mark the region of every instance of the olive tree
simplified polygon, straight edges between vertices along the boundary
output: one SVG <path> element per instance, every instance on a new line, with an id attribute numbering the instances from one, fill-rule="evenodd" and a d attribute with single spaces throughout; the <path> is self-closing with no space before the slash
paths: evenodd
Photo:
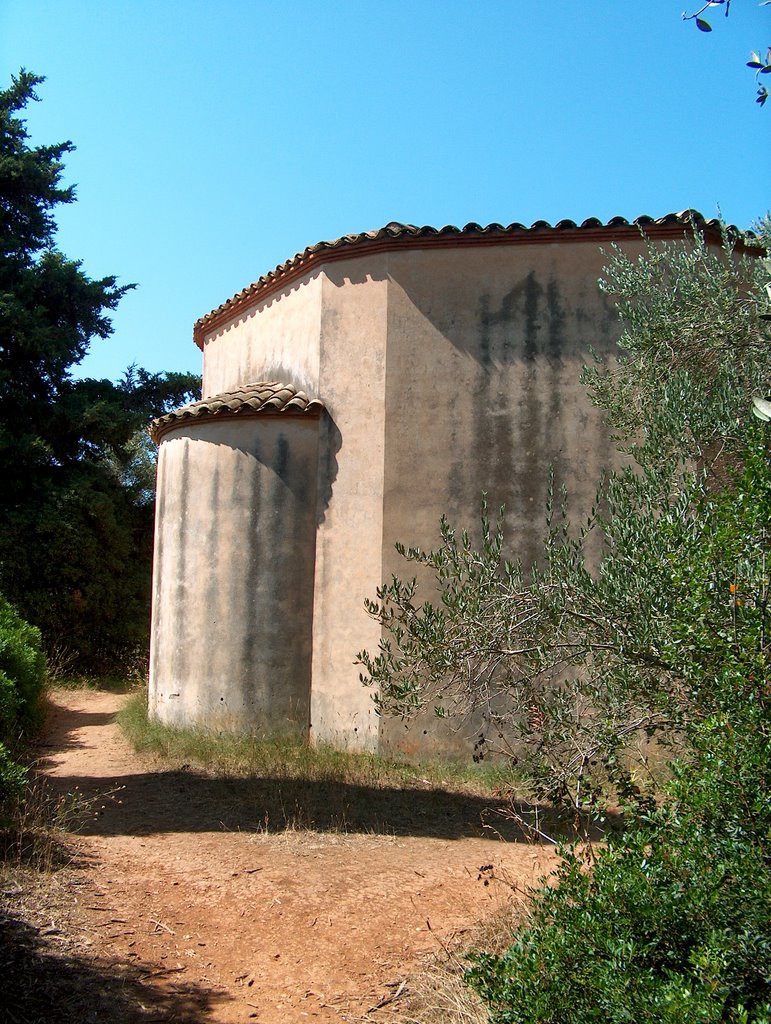
<path id="1" fill-rule="evenodd" d="M 537 794 L 584 816 L 597 813 L 601 795 L 628 796 L 639 784 L 651 736 L 668 743 L 711 707 L 710 678 L 726 652 L 703 638 L 737 637 L 737 617 L 755 615 L 758 643 L 765 644 L 765 521 L 762 508 L 748 508 L 741 530 L 722 536 L 721 496 L 763 438 L 752 435 L 752 397 L 763 394 L 769 378 L 768 268 L 759 251 L 747 250 L 745 240 L 726 236 L 722 250 L 715 250 L 694 230 L 692 240 L 678 245 L 651 244 L 638 260 L 610 251 L 602 287 L 615 297 L 625 326 L 616 360 L 587 368 L 584 375 L 592 400 L 604 411 L 627 465 L 601 480 L 594 508 L 586 521 L 571 523 L 567 494 L 550 492 L 540 557 L 531 568 L 505 556 L 505 512 L 492 515 L 483 503 L 481 547 L 443 519 L 440 544 L 433 551 L 399 545 L 403 557 L 433 574 L 435 592 L 426 594 L 409 574 L 386 582 L 366 607 L 383 629 L 378 651 L 361 651 L 362 677 L 382 714 L 410 715 L 431 706 L 442 716 L 482 710 L 493 725 L 489 739 L 515 760 Z"/>

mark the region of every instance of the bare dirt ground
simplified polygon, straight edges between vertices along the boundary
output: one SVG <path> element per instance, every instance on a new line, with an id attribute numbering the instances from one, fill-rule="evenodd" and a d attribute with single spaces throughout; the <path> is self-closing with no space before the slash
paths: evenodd
<path id="1" fill-rule="evenodd" d="M 134 753 L 113 719 L 125 697 L 98 691 L 54 692 L 40 757 L 55 793 L 78 792 L 93 803 L 85 823 L 71 839 L 74 864 L 48 878 L 44 902 L 24 883 L 8 882 L 1 896 L 8 915 L 0 953 L 0 965 L 7 977 L 23 974 L 22 951 L 35 958 L 37 1008 L 0 1011 L 0 1019 L 12 1022 L 65 1019 L 50 1003 L 79 1007 L 76 1019 L 86 1021 L 172 1021 L 208 1024 L 360 1021 L 384 1019 L 394 1007 L 391 999 L 419 961 L 513 896 L 505 886 L 488 883 L 491 873 L 527 887 L 551 869 L 553 854 L 541 846 L 502 839 L 482 824 L 483 801 L 434 791 L 384 791 L 330 785 L 310 794 L 271 780 L 216 779 L 186 768 L 172 770 Z M 305 821 L 293 824 L 286 804 L 303 805 Z"/>

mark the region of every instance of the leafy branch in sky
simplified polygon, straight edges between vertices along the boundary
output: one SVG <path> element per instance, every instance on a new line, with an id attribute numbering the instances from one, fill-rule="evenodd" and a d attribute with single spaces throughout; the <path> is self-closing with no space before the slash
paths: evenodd
<path id="1" fill-rule="evenodd" d="M 700 31 L 707 33 L 712 31 L 712 24 L 702 16 L 708 8 L 723 6 L 725 17 L 729 16 L 731 0 L 709 0 L 696 11 L 692 13 L 683 12 L 682 17 L 684 21 L 693 20 Z M 771 73 L 771 48 L 769 46 L 765 58 L 761 57 L 759 51 L 753 51 L 747 66 L 756 71 L 756 78 L 762 75 Z M 764 105 L 769 96 L 768 88 L 760 83 L 756 101 L 760 106 Z M 760 6 L 771 6 L 771 0 L 763 0 Z"/>
<path id="2" fill-rule="evenodd" d="M 683 20 L 694 20 L 699 31 L 708 32 L 712 32 L 712 25 L 705 19 L 700 16 L 709 8 L 723 6 L 725 17 L 729 17 L 731 0 L 709 0 L 695 12 L 690 14 L 683 12 Z"/>

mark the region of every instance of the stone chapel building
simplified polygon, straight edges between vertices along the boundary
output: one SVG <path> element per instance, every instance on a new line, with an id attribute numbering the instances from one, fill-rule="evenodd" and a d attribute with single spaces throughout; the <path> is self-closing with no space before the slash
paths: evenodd
<path id="1" fill-rule="evenodd" d="M 203 399 L 160 418 L 151 427 L 159 450 L 149 713 L 166 723 L 255 732 L 286 730 L 343 747 L 392 753 L 438 753 L 458 745 L 441 726 L 379 718 L 354 662 L 359 649 L 377 650 L 381 627 L 366 614 L 363 603 L 390 574 L 413 575 L 393 544 L 436 546 L 441 515 L 474 532 L 484 491 L 492 510 L 506 504 L 508 541 L 525 562 L 533 557 L 543 530 L 548 467 L 567 484 L 575 511 L 590 507 L 602 467 L 613 459 L 609 439 L 578 378 L 591 350 L 612 353 L 621 328 L 613 303 L 597 286 L 612 244 L 631 255 L 644 251 L 644 239 L 678 241 L 698 227 L 719 243 L 720 225 L 689 212 L 650 219 L 522 224 L 433 228 L 399 224 L 312 245 L 198 320 L 193 335 L 203 354 Z"/>

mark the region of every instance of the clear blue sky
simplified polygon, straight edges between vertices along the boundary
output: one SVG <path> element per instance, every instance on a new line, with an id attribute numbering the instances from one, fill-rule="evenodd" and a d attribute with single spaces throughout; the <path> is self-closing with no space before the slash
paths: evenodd
<path id="1" fill-rule="evenodd" d="M 690 207 L 745 227 L 768 208 L 771 107 L 756 106 L 754 74 L 743 66 L 751 51 L 771 45 L 771 9 L 753 0 L 734 0 L 727 21 L 715 6 L 709 36 L 679 18 L 689 0 L 502 0 L 496 3 L 471 0 L 220 0 L 1 0 L 0 51 L 4 84 L 22 66 L 48 78 L 27 120 L 34 143 L 73 141 L 78 148 L 67 161 L 67 181 L 77 183 L 78 202 L 59 211 L 59 246 L 95 277 L 111 274 L 140 286 L 120 304 L 110 341 L 95 341 L 80 373 L 116 379 L 131 362 L 153 370 L 200 369 L 200 355 L 190 339 L 194 320 L 308 244 L 398 221 L 432 225 L 545 220 L 653 216 Z"/>

